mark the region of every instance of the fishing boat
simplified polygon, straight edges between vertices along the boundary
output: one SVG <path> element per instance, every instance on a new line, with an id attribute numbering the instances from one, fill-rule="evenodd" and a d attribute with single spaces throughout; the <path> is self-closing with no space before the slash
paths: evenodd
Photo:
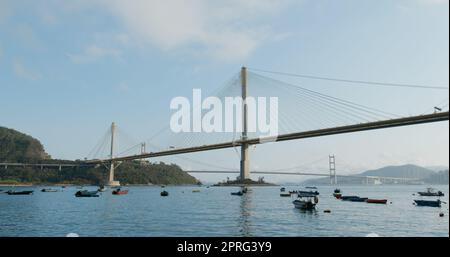
<path id="1" fill-rule="evenodd" d="M 313 186 L 307 186 L 304 188 L 311 189 L 317 189 L 317 187 Z"/>
<path id="2" fill-rule="evenodd" d="M 81 191 L 77 191 L 75 194 L 76 197 L 99 197 L 98 192 L 99 191 L 93 191 L 83 190 L 79 190 Z"/>
<path id="3" fill-rule="evenodd" d="M 444 193 L 440 191 L 437 191 L 433 188 L 427 188 L 427 191 L 425 192 L 419 192 L 417 193 L 421 196 L 444 196 Z"/>
<path id="4" fill-rule="evenodd" d="M 42 192 L 58 192 L 58 190 L 49 188 L 45 188 L 40 191 Z"/>
<path id="5" fill-rule="evenodd" d="M 29 195 L 33 194 L 34 191 L 14 191 L 10 190 L 6 192 L 9 195 Z"/>
<path id="6" fill-rule="evenodd" d="M 122 190 L 119 188 L 112 191 L 113 196 L 114 195 L 123 195 L 128 194 L 129 190 Z"/>
<path id="7" fill-rule="evenodd" d="M 357 196 L 343 196 L 340 198 L 344 201 L 357 202 L 364 202 L 368 200 L 368 198 L 364 198 Z"/>
<path id="8" fill-rule="evenodd" d="M 339 189 L 335 189 L 333 195 L 336 199 L 341 199 L 342 195 L 341 190 Z"/>
<path id="9" fill-rule="evenodd" d="M 164 197 L 169 196 L 169 192 L 164 190 L 165 191 L 163 191 L 159 194 Z"/>
<path id="10" fill-rule="evenodd" d="M 414 200 L 415 204 L 418 206 L 436 207 L 441 207 L 441 205 L 442 201 L 438 199 L 439 200 L 432 201 L 434 200 Z"/>
<path id="11" fill-rule="evenodd" d="M 237 191 L 239 192 L 231 192 L 231 195 L 243 196 L 241 195 L 245 194 L 241 191 Z"/>
<path id="12" fill-rule="evenodd" d="M 318 197 L 316 196 L 312 197 L 298 197 L 298 199 L 294 200 L 293 203 L 295 207 L 295 208 L 303 210 L 313 210 L 318 202 Z"/>
<path id="13" fill-rule="evenodd" d="M 386 199 L 367 199 L 366 201 L 367 203 L 378 204 L 386 204 L 388 200 Z"/>
<path id="14" fill-rule="evenodd" d="M 280 197 L 289 197 L 292 195 L 289 193 L 280 193 Z"/>

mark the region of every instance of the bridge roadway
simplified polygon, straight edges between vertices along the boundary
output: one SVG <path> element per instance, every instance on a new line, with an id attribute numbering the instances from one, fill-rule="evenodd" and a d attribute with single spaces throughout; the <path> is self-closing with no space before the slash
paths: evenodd
<path id="1" fill-rule="evenodd" d="M 136 155 L 112 158 L 101 160 L 89 160 L 83 162 L 86 164 L 92 164 L 107 163 L 121 161 L 142 159 L 181 154 L 191 153 L 205 151 L 237 147 L 243 144 L 255 145 L 270 142 L 278 142 L 299 139 L 309 138 L 364 131 L 413 125 L 436 122 L 449 120 L 449 111 L 423 115 L 415 116 L 379 121 L 337 127 L 301 132 L 285 134 L 276 137 L 256 138 L 215 144 L 184 148 L 172 149 L 157 152 L 153 152 Z"/>

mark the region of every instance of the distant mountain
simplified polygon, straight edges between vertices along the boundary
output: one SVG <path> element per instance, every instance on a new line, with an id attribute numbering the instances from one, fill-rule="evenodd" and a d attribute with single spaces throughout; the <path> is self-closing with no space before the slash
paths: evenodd
<path id="1" fill-rule="evenodd" d="M 397 166 L 389 166 L 374 170 L 370 170 L 362 173 L 359 175 L 366 176 L 377 176 L 386 177 L 409 178 L 415 178 L 424 179 L 435 173 L 434 171 L 416 165 L 408 164 L 407 165 Z"/>
<path id="2" fill-rule="evenodd" d="M 405 165 L 397 166 L 390 166 L 384 167 L 379 169 L 366 171 L 358 174 L 352 174 L 358 176 L 375 176 L 384 177 L 407 178 L 416 178 L 420 180 L 419 182 L 435 184 L 443 184 L 448 183 L 448 170 L 443 172 L 437 173 L 432 170 L 420 166 L 409 164 Z M 338 184 L 362 184 L 366 183 L 366 178 L 344 177 L 338 177 Z M 323 184 L 330 184 L 330 178 L 320 178 L 318 179 L 311 179 L 302 183 L 305 184 L 312 184 L 316 185 Z M 391 181 L 386 183 L 392 183 Z"/>

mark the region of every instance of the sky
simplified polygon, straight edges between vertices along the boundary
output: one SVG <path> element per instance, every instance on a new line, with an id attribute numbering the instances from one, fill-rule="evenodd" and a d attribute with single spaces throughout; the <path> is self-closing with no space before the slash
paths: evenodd
<path id="1" fill-rule="evenodd" d="M 169 105 L 172 98 L 179 96 L 191 97 L 193 88 L 199 88 L 206 92 L 213 92 L 245 66 L 257 69 L 337 78 L 449 87 L 449 0 L 389 0 L 371 1 L 349 0 L 268 0 L 226 1 L 138 0 L 18 1 L 0 0 L 0 125 L 18 130 L 39 139 L 52 157 L 63 159 L 83 159 L 93 149 L 113 121 L 136 142 L 146 141 L 169 124 L 171 112 Z M 348 174 L 385 166 L 410 163 L 424 166 L 449 165 L 449 127 L 447 122 L 261 145 L 251 149 L 251 170 L 265 170 L 302 167 L 291 171 L 328 172 L 328 154 L 335 154 L 338 174 Z M 431 112 L 436 105 L 448 110 L 449 90 L 377 87 L 365 87 L 260 73 L 262 75 L 302 86 L 315 91 L 404 116 Z M 203 163 L 238 169 L 239 159 L 235 148 L 217 151 L 162 158 L 151 160 L 177 163 L 186 169 L 208 170 L 212 168 Z M 266 176 L 269 181 L 296 182 L 306 177 Z M 196 175 L 200 180 L 212 182 L 223 179 L 228 175 Z"/>

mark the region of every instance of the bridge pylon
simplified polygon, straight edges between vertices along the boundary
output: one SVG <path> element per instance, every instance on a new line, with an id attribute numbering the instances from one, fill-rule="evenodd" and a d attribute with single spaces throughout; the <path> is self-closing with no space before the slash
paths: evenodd
<path id="1" fill-rule="evenodd" d="M 242 124 L 243 128 L 242 133 L 242 140 L 247 140 L 248 124 L 248 111 L 246 102 L 247 92 L 247 71 L 246 67 L 241 67 L 241 74 L 242 100 L 242 116 L 243 120 Z M 250 179 L 250 173 L 249 144 L 244 142 L 241 146 L 241 150 L 240 173 L 240 180 L 245 181 L 246 179 Z"/>
<path id="2" fill-rule="evenodd" d="M 333 184 L 336 185 L 337 183 L 336 166 L 335 160 L 335 156 L 333 155 L 329 155 L 329 164 L 330 180 L 330 184 L 333 185 Z"/>
<path id="3" fill-rule="evenodd" d="M 114 175 L 116 164 L 114 161 L 111 161 L 110 165 L 109 176 L 107 184 L 107 186 L 120 186 L 120 182 L 114 180 Z M 114 122 L 111 125 L 111 153 L 110 151 L 111 159 L 115 158 L 114 157 L 114 152 L 115 148 L 114 147 L 116 126 Z"/>

